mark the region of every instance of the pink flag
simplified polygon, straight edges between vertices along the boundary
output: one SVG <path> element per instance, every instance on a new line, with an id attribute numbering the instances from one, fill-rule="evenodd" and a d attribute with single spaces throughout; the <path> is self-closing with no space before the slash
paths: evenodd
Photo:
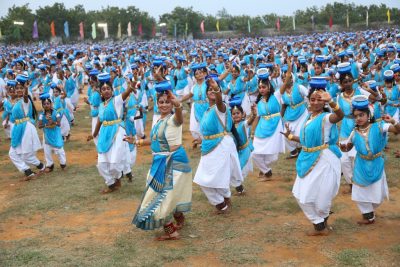
<path id="1" fill-rule="evenodd" d="M 84 37 L 84 27 L 83 22 L 80 22 L 79 25 L 79 29 L 80 37 L 83 41 Z"/>
<path id="2" fill-rule="evenodd" d="M 333 20 L 332 16 L 330 16 L 329 23 L 329 28 L 332 29 L 333 24 Z"/>
<path id="3" fill-rule="evenodd" d="M 280 31 L 280 18 L 278 18 L 276 24 L 277 30 Z"/>
<path id="4" fill-rule="evenodd" d="M 203 35 L 205 33 L 204 26 L 204 20 L 202 20 L 200 24 L 200 28 Z"/>

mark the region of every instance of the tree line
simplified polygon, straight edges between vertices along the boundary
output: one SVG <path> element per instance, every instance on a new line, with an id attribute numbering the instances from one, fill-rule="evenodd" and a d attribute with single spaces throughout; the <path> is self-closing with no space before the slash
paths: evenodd
<path id="1" fill-rule="evenodd" d="M 39 36 L 38 40 L 47 40 L 51 39 L 50 23 L 54 21 L 56 35 L 66 42 L 79 40 L 79 24 L 83 22 L 85 39 L 91 40 L 93 23 L 108 23 L 109 38 L 117 38 L 118 23 L 121 23 L 122 34 L 126 34 L 127 25 L 131 21 L 132 29 L 132 35 L 145 39 L 154 38 L 154 29 L 169 37 L 184 38 L 190 33 L 195 38 L 201 38 L 202 34 L 199 25 L 204 20 L 205 32 L 217 31 L 217 22 L 219 31 L 233 31 L 238 33 L 256 35 L 266 28 L 277 28 L 278 17 L 281 31 L 293 31 L 293 15 L 295 19 L 296 28 L 321 29 L 329 24 L 330 18 L 335 25 L 346 26 L 348 18 L 351 29 L 351 24 L 382 22 L 388 22 L 388 11 L 391 17 L 390 25 L 400 25 L 400 9 L 389 7 L 384 4 L 367 6 L 334 2 L 319 8 L 315 6 L 296 11 L 292 16 L 279 16 L 273 13 L 255 17 L 244 15 L 235 16 L 228 13 L 225 7 L 214 15 L 196 11 L 191 8 L 175 7 L 171 12 L 163 14 L 157 19 L 151 16 L 148 12 L 142 11 L 133 6 L 122 8 L 110 6 L 94 11 L 86 11 L 81 4 L 69 9 L 62 3 L 55 3 L 51 6 L 40 7 L 36 11 L 32 11 L 28 4 L 20 6 L 13 5 L 8 11 L 7 15 L 0 20 L 0 28 L 5 42 L 32 41 L 33 22 L 37 21 Z M 104 36 L 103 30 L 97 26 L 96 41 L 102 40 Z M 68 20 L 70 37 L 66 37 L 64 33 L 64 24 Z M 24 25 L 15 25 L 13 21 L 23 21 Z M 159 27 L 159 23 L 165 23 L 164 29 Z M 138 29 L 140 23 L 142 34 L 140 34 Z"/>

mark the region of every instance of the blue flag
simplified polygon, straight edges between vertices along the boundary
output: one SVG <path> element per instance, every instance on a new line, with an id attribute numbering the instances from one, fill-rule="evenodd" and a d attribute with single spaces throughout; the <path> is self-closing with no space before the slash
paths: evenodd
<path id="1" fill-rule="evenodd" d="M 67 20 L 64 24 L 64 32 L 66 37 L 69 38 L 69 25 Z"/>

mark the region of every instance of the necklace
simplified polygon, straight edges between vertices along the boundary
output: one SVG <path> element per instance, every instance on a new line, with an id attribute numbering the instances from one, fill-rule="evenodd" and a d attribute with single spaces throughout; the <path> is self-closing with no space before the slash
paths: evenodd
<path id="1" fill-rule="evenodd" d="M 368 131 L 371 126 L 371 124 L 370 124 L 364 128 L 358 127 L 358 131 L 361 133 L 365 135 Z"/>
<path id="2" fill-rule="evenodd" d="M 322 113 L 322 111 L 319 112 L 314 115 L 315 114 L 311 114 L 310 119 L 313 119 Z"/>
<path id="3" fill-rule="evenodd" d="M 354 90 L 351 90 L 353 91 L 349 94 L 346 94 L 346 92 L 343 93 L 344 97 L 347 98 L 351 98 L 354 94 Z"/>
<path id="4" fill-rule="evenodd" d="M 109 103 L 111 101 L 112 97 L 110 97 L 110 98 L 104 101 L 104 107 L 106 107 Z"/>

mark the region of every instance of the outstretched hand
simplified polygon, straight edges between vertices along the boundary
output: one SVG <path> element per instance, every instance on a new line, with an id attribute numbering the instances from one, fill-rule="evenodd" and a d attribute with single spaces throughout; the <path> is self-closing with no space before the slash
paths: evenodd
<path id="1" fill-rule="evenodd" d="M 285 126 L 286 131 L 285 132 L 281 132 L 279 133 L 283 134 L 287 139 L 291 133 L 291 131 L 289 127 L 289 125 L 290 124 L 286 123 Z"/>
<path id="2" fill-rule="evenodd" d="M 135 141 L 133 136 L 125 136 L 123 139 L 123 141 L 125 141 L 131 144 L 135 144 Z"/>

